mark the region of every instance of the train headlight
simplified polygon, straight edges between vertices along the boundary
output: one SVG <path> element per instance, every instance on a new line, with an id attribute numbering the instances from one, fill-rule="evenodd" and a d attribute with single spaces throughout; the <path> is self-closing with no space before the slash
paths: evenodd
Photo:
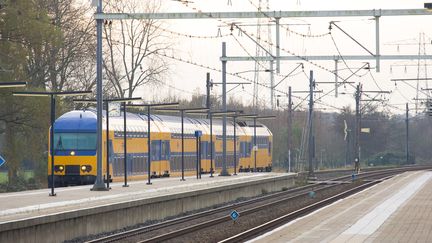
<path id="1" fill-rule="evenodd" d="M 90 165 L 82 165 L 81 167 L 81 171 L 84 172 L 90 172 L 92 170 L 92 166 Z"/>
<path id="2" fill-rule="evenodd" d="M 72 156 L 76 155 L 75 154 L 75 151 L 71 151 L 70 154 Z"/>
<path id="3" fill-rule="evenodd" d="M 64 166 L 62 165 L 58 165 L 54 166 L 54 171 L 57 172 L 63 172 L 64 170 Z"/>

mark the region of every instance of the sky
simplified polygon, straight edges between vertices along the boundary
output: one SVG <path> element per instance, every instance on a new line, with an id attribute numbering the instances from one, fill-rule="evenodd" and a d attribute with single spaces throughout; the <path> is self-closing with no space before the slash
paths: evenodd
<path id="1" fill-rule="evenodd" d="M 172 95 L 188 99 L 195 93 L 205 94 L 205 75 L 209 71 L 214 82 L 221 82 L 221 73 L 210 69 L 221 69 L 220 55 L 222 42 L 227 42 L 227 56 L 253 56 L 257 54 L 256 44 L 244 35 L 239 35 L 238 30 L 230 31 L 229 23 L 236 22 L 246 33 L 258 35 L 257 19 L 223 20 L 212 19 L 208 20 L 164 20 L 164 28 L 174 33 L 172 37 L 175 58 L 212 68 L 208 69 L 169 58 L 170 71 L 163 87 L 158 88 L 158 92 L 154 92 L 154 88 L 143 88 L 137 92 L 148 100 L 160 99 L 165 96 Z M 281 55 L 290 56 L 287 51 L 300 55 L 338 55 L 338 49 L 341 55 L 367 55 L 367 52 L 336 28 L 331 29 L 331 35 L 319 36 L 329 32 L 329 21 L 337 21 L 338 25 L 374 54 L 375 50 L 375 20 L 365 17 L 356 18 L 303 18 L 299 19 L 285 18 L 281 19 Z M 381 61 L 381 73 L 375 71 L 375 60 L 370 61 L 371 70 L 362 70 L 348 80 L 356 85 L 361 82 L 364 90 L 374 91 L 379 90 L 390 91 L 392 93 L 377 97 L 389 101 L 379 105 L 381 110 L 399 114 L 405 112 L 405 103 L 409 103 L 410 108 L 414 114 L 416 91 L 417 82 L 392 82 L 391 79 L 426 77 L 431 73 L 428 66 L 429 62 L 421 61 L 419 66 L 419 60 L 407 61 L 395 60 Z M 380 17 L 380 44 L 381 54 L 408 54 L 417 55 L 419 51 L 429 54 L 432 34 L 428 21 L 432 21 L 432 16 L 410 16 L 406 17 Z M 283 11 L 383 9 L 422 9 L 424 1 L 412 0 L 327 0 L 323 1 L 311 0 L 261 0 L 262 10 L 267 10 L 267 1 L 270 11 Z M 260 0 L 228 0 L 218 1 L 194 0 L 186 4 L 178 1 L 162 0 L 162 12 L 257 11 Z M 304 61 L 304 72 L 294 72 L 294 76 L 287 77 L 276 89 L 285 93 L 277 92 L 274 94 L 284 96 L 279 98 L 280 105 L 286 107 L 286 93 L 289 85 L 295 91 L 308 90 L 308 76 L 311 69 L 317 82 L 334 82 L 334 61 L 313 61 L 327 71 Z M 322 98 L 316 108 L 337 112 L 341 107 L 354 105 L 353 87 L 348 84 L 339 88 L 339 92 L 347 93 L 336 98 L 333 92 Z M 254 81 L 255 62 L 228 62 L 227 71 L 231 73 L 242 72 L 240 76 Z M 253 95 L 253 84 L 236 87 L 227 95 L 246 104 L 251 104 Z M 268 27 L 269 19 L 261 19 L 261 44 L 268 47 L 268 43 L 275 43 L 275 26 Z M 364 61 L 339 62 L 340 77 L 346 77 L 363 65 Z M 281 75 L 275 75 L 275 83 L 277 83 L 297 66 L 300 61 L 281 61 Z M 265 87 L 259 87 L 259 102 L 270 108 L 270 90 Z M 270 85 L 270 73 L 260 72 L 258 82 L 265 86 Z M 308 101 L 301 101 L 305 94 L 295 94 L 294 105 L 305 108 Z M 319 84 L 316 90 L 323 90 L 324 94 L 335 87 L 331 84 Z M 245 80 L 228 75 L 228 82 L 244 82 Z M 212 94 L 221 95 L 221 85 L 213 87 Z M 261 62 L 260 69 L 270 69 L 269 63 Z M 420 81 L 420 88 L 430 87 L 425 81 Z M 316 37 L 302 37 L 293 32 L 308 35 L 313 35 Z M 197 37 L 216 37 L 219 32 L 223 35 L 219 38 L 195 38 Z M 427 93 L 423 91 L 418 98 L 425 98 Z M 424 39 L 425 45 L 419 45 L 420 39 Z M 228 90 L 236 86 L 229 85 Z M 321 93 L 314 96 L 320 98 Z"/>

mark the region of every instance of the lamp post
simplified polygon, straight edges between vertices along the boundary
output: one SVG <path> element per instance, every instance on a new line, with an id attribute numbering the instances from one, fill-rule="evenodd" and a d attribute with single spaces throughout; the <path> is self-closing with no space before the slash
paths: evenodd
<path id="1" fill-rule="evenodd" d="M 13 95 L 16 96 L 42 97 L 50 97 L 51 105 L 51 113 L 50 122 L 51 126 L 50 131 L 50 140 L 51 162 L 51 191 L 50 196 L 56 196 L 55 192 L 54 191 L 55 186 L 54 167 L 54 159 L 55 155 L 54 146 L 54 131 L 55 109 L 55 97 L 58 96 L 76 96 L 90 94 L 93 92 L 89 91 L 81 91 L 59 92 L 38 92 L 27 91 L 23 92 L 14 92 Z"/>
<path id="2" fill-rule="evenodd" d="M 150 121 L 151 117 L 150 114 L 151 108 L 156 108 L 171 107 L 175 107 L 179 105 L 179 104 L 180 103 L 177 102 L 173 103 L 165 103 L 145 104 L 130 104 L 125 106 L 132 107 L 139 107 L 146 108 L 147 110 L 147 119 L 148 131 L 147 129 L 148 141 L 147 145 L 148 147 L 148 180 L 147 185 L 151 185 L 151 136 L 151 132 Z"/>
<path id="3" fill-rule="evenodd" d="M 162 108 L 160 109 L 155 109 L 155 111 L 164 112 L 180 112 L 181 116 L 181 146 L 182 150 L 181 155 L 181 171 L 182 176 L 181 181 L 185 181 L 184 176 L 184 114 L 187 113 L 207 112 L 210 109 L 206 108 L 189 108 L 167 109 Z"/>
<path id="4" fill-rule="evenodd" d="M 141 100 L 141 98 L 137 97 L 135 98 L 120 98 L 108 99 L 104 99 L 106 112 L 106 170 L 107 190 L 111 189 L 109 185 L 110 179 L 109 157 L 110 152 L 109 141 L 109 114 L 110 110 L 109 107 L 109 103 L 122 103 L 133 101 Z M 73 101 L 76 103 L 95 103 L 98 102 L 94 99 L 74 99 Z M 127 187 L 127 179 L 126 170 L 125 168 L 125 184 Z M 124 127 L 124 137 L 126 137 L 126 124 Z M 124 166 L 126 167 L 126 151 L 125 153 Z M 126 116 L 126 114 L 124 110 L 124 119 Z"/>

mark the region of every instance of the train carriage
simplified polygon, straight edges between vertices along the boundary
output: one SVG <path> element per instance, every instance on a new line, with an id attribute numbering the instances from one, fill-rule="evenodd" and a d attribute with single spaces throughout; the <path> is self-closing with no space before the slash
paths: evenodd
<path id="1" fill-rule="evenodd" d="M 96 163 L 96 112 L 91 110 L 79 110 L 66 113 L 57 119 L 54 125 L 54 143 L 55 163 L 54 172 L 56 186 L 63 185 L 90 184 L 95 182 L 97 168 Z M 181 176 L 181 118 L 176 116 L 156 115 L 151 115 L 151 177 Z M 213 119 L 213 144 L 210 146 L 210 128 L 208 119 L 197 119 L 184 117 L 184 170 L 186 175 L 192 175 L 196 173 L 197 160 L 195 130 L 202 130 L 201 145 L 201 173 L 210 173 L 212 166 L 216 173 L 222 169 L 222 120 Z M 147 115 L 127 113 L 127 127 L 126 131 L 127 147 L 126 164 L 128 179 L 135 180 L 147 178 L 148 168 L 148 146 Z M 124 131 L 123 114 L 119 117 L 110 117 L 108 133 L 109 137 L 108 144 L 110 151 L 109 157 L 110 175 L 110 181 L 122 181 L 124 176 Z M 249 121 L 241 121 L 236 124 L 237 171 L 249 172 L 255 168 L 254 133 L 253 123 Z M 256 167 L 258 171 L 271 171 L 272 135 L 269 129 L 262 124 L 257 123 Z M 231 121 L 227 121 L 227 169 L 232 173 L 234 169 L 234 125 Z M 106 169 L 106 134 L 107 130 L 103 121 L 103 164 L 102 168 L 105 181 Z M 48 181 L 51 186 L 51 150 L 48 160 Z M 210 155 L 213 147 L 213 167 L 211 164 Z"/>

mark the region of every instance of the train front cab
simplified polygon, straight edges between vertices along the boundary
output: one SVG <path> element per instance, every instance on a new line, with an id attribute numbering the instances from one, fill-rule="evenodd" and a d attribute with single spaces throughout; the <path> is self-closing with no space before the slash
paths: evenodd
<path id="1" fill-rule="evenodd" d="M 96 123 L 95 114 L 90 111 L 73 111 L 65 114 L 57 119 L 54 125 L 54 174 L 55 186 L 79 185 L 86 184 L 93 184 L 96 178 Z M 49 150 L 48 155 L 48 187 L 52 185 L 51 163 L 52 153 L 49 141 L 48 146 Z"/>

